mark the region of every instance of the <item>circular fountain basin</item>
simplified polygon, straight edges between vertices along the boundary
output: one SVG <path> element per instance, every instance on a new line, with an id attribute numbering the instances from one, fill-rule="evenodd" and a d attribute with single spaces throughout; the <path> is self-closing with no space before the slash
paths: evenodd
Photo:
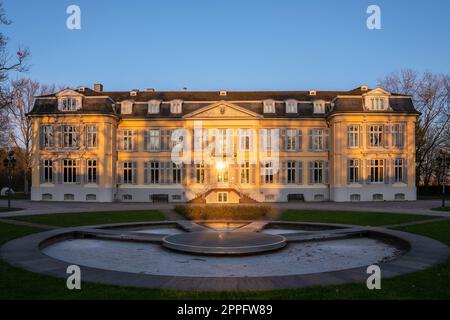
<path id="1" fill-rule="evenodd" d="M 171 235 L 164 237 L 162 243 L 164 247 L 179 251 L 200 254 L 229 255 L 250 254 L 276 250 L 286 246 L 286 238 L 280 235 L 267 234 L 256 232 L 236 232 L 221 231 L 217 232 L 193 232 L 181 234 Z"/>

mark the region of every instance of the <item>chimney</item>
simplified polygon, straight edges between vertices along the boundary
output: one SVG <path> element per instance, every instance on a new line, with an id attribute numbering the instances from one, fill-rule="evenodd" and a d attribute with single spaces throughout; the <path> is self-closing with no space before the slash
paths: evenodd
<path id="1" fill-rule="evenodd" d="M 94 83 L 94 91 L 101 92 L 103 91 L 103 85 L 101 84 L 96 83 L 95 85 Z"/>

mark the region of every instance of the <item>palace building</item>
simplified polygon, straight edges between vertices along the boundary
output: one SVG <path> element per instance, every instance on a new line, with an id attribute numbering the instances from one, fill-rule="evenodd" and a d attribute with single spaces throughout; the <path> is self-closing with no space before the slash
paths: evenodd
<path id="1" fill-rule="evenodd" d="M 381 88 L 369 89 L 366 85 L 347 91 L 158 91 L 152 89 L 115 92 L 104 91 L 102 85 L 95 83 L 94 88 L 80 87 L 76 90 L 66 89 L 55 94 L 36 97 L 34 107 L 29 116 L 33 126 L 33 151 L 32 200 L 40 201 L 155 202 L 242 203 L 247 202 L 416 200 L 415 171 L 415 124 L 419 113 L 415 110 L 411 97 L 389 92 Z"/>

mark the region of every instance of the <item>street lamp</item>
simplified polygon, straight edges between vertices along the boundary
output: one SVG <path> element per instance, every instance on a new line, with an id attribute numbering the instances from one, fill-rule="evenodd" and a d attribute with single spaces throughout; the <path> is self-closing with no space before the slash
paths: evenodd
<path id="1" fill-rule="evenodd" d="M 12 184 L 13 174 L 14 168 L 16 164 L 15 154 L 16 153 L 12 150 L 7 153 L 7 156 L 4 160 L 4 166 L 5 166 L 7 170 L 8 186 L 8 209 L 11 209 L 11 196 Z"/>

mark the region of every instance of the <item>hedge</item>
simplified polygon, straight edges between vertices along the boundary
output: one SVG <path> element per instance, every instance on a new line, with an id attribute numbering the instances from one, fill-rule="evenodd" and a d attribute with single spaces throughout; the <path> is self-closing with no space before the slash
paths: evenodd
<path id="1" fill-rule="evenodd" d="M 262 218 L 272 211 L 272 207 L 265 205 L 251 205 L 253 206 L 245 205 L 208 205 L 188 204 L 186 205 L 179 205 L 175 206 L 174 210 L 185 218 L 193 220 L 252 220 Z"/>

